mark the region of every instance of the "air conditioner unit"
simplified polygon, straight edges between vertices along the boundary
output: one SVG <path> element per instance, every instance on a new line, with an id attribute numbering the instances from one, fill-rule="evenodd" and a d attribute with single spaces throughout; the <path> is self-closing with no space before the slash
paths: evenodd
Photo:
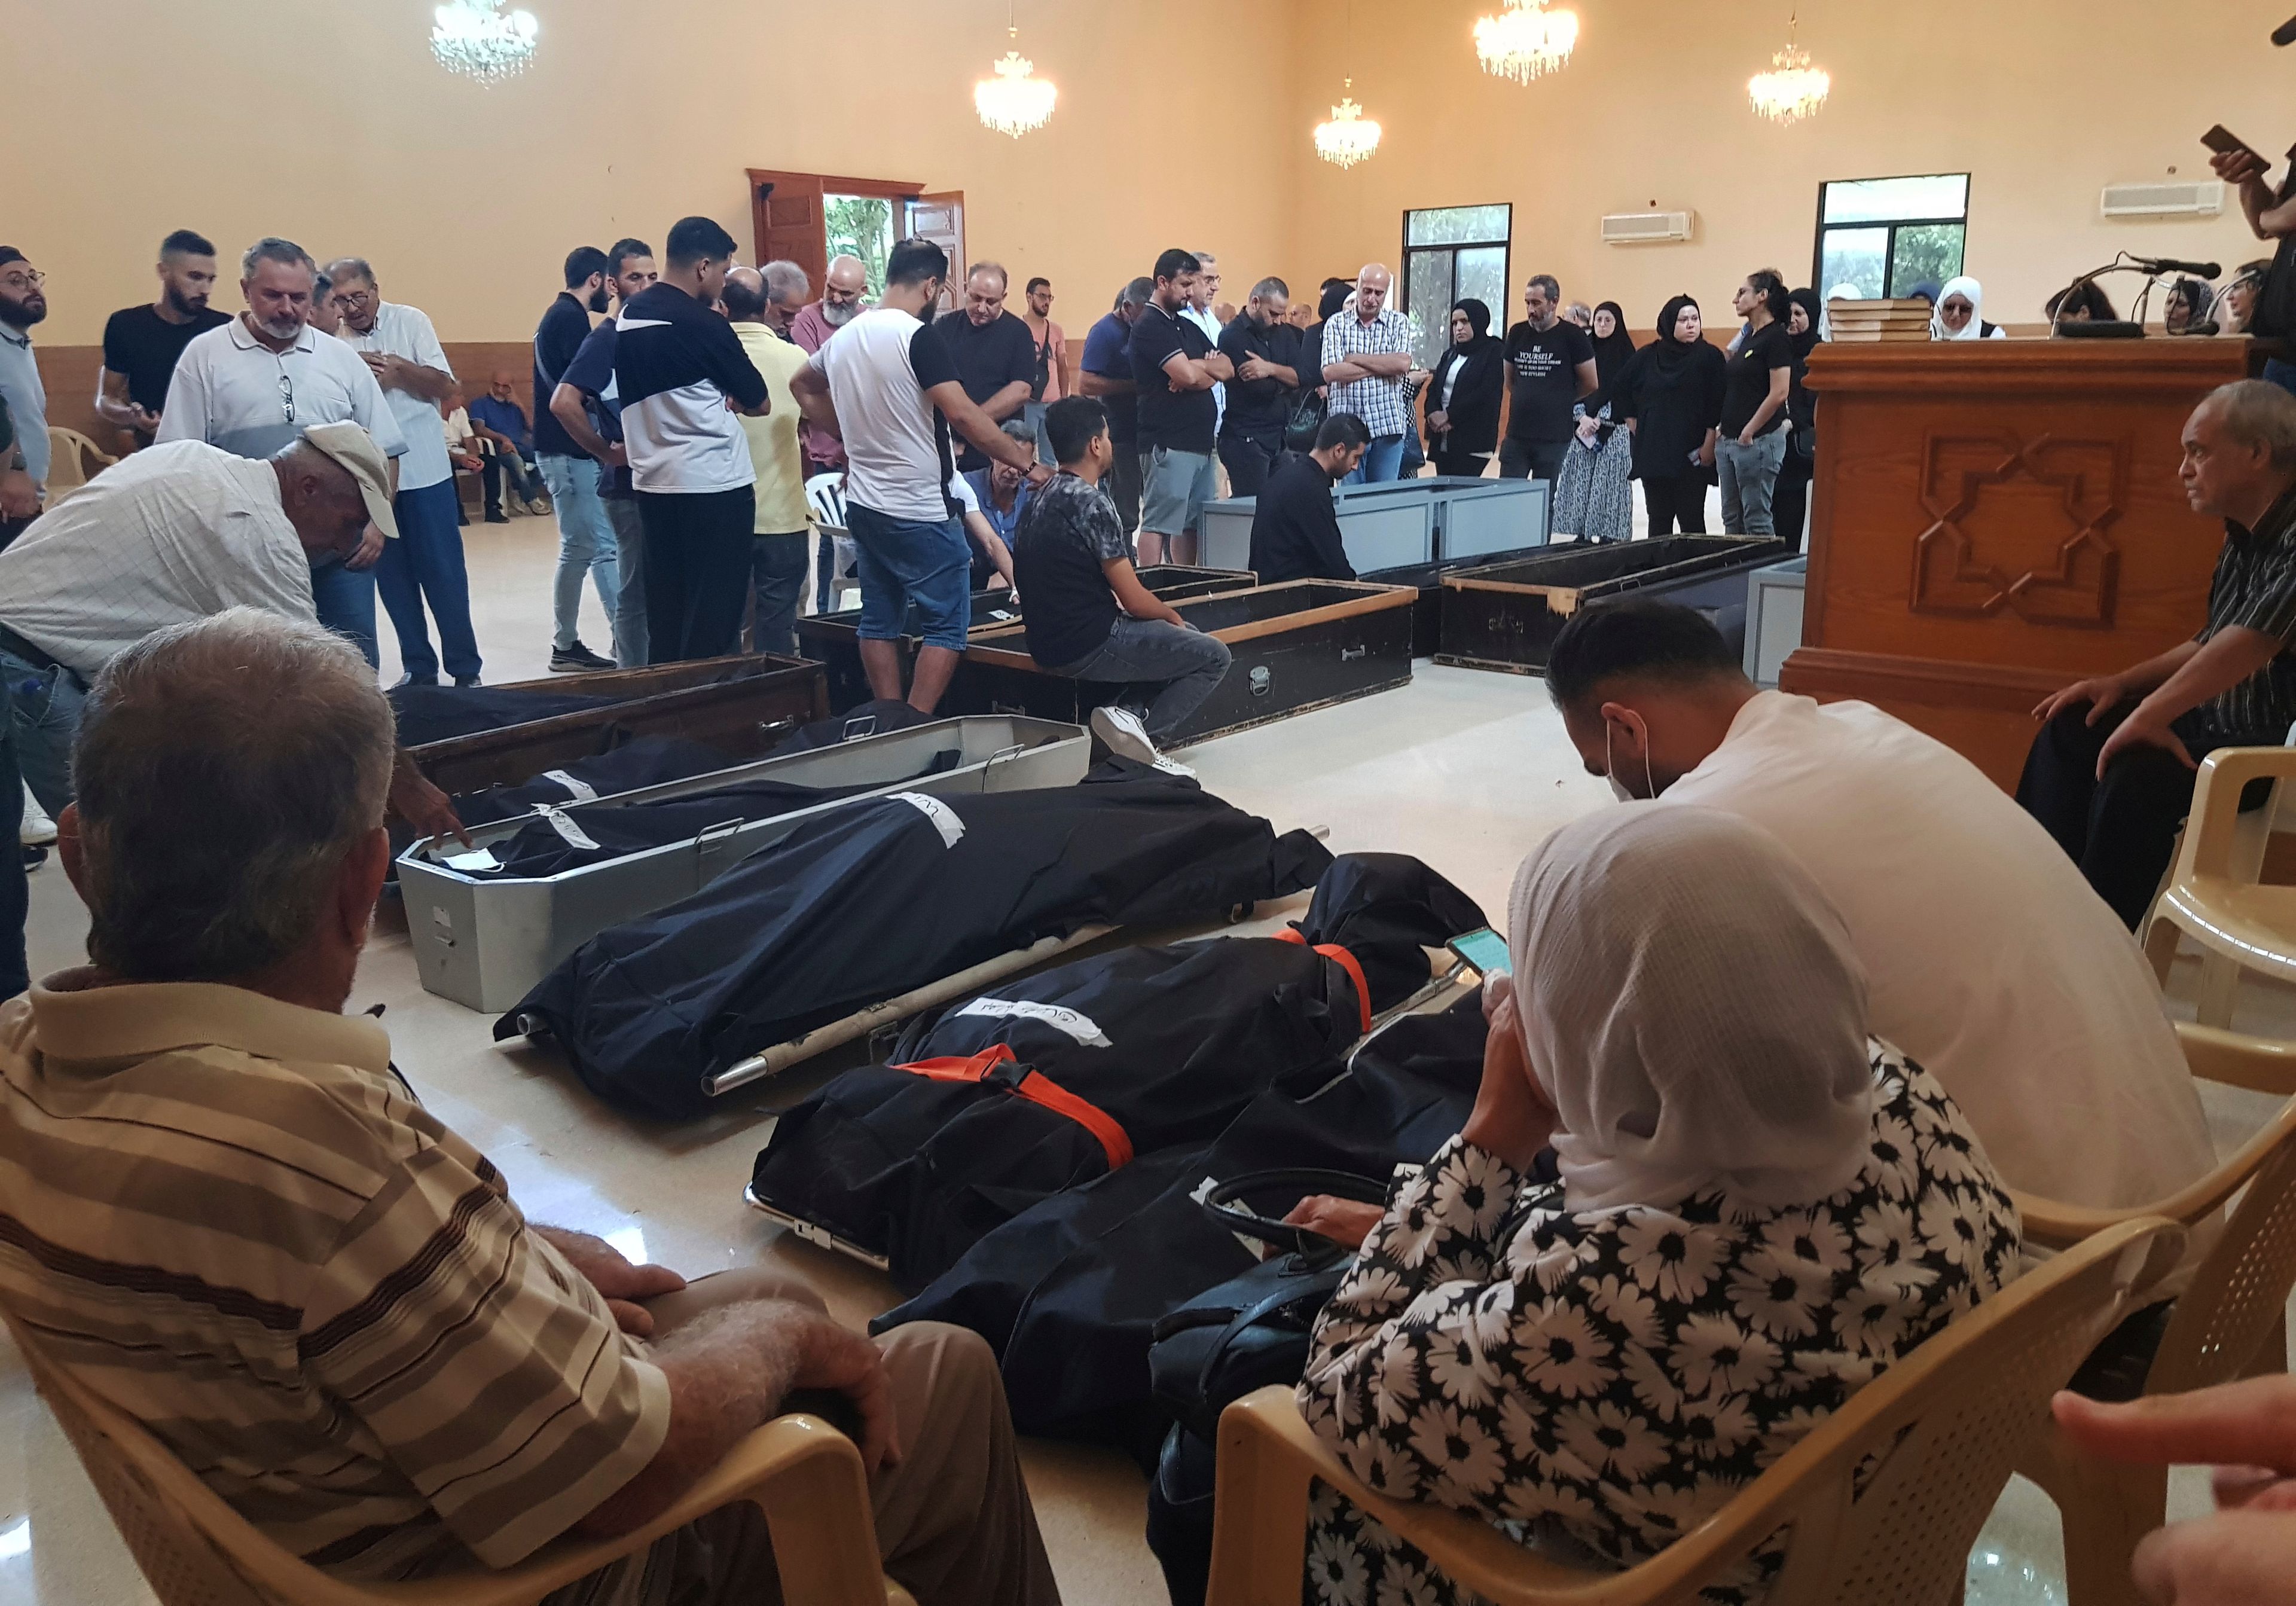
<path id="1" fill-rule="evenodd" d="M 1601 220 L 1602 240 L 1608 244 L 1631 244 L 1689 241 L 1693 235 L 1696 217 L 1694 211 L 1682 211 L 1603 216 Z"/>
<path id="2" fill-rule="evenodd" d="M 2101 212 L 2106 217 L 2216 217 L 2223 211 L 2226 184 L 2214 180 L 2192 183 L 2155 183 L 2108 185 L 2102 192 Z"/>

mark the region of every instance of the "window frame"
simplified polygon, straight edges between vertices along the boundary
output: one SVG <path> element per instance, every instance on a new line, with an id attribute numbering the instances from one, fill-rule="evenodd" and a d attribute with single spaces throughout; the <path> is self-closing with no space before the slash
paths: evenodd
<path id="1" fill-rule="evenodd" d="M 1817 198 L 1811 283 L 1824 297 L 1832 288 L 1824 283 L 1826 239 L 1831 231 L 1887 229 L 1882 284 L 1885 299 L 1893 282 L 1899 230 L 1908 228 L 1956 225 L 1962 229 L 1964 272 L 1967 262 L 1969 213 L 1973 188 L 1973 173 L 1964 171 L 1885 175 L 1820 181 Z M 1962 179 L 1964 198 L 1959 216 L 1915 216 L 1868 218 L 1830 224 L 1826 220 L 1827 193 L 1835 184 L 1855 184 L 1956 177 Z"/>
<path id="2" fill-rule="evenodd" d="M 1446 312 L 1457 299 L 1456 253 L 1462 250 L 1499 249 L 1503 252 L 1501 283 L 1511 288 L 1513 284 L 1512 251 L 1513 201 L 1496 201 L 1407 208 L 1402 210 L 1400 234 L 1400 256 L 1391 303 L 1399 313 L 1408 317 L 1414 310 L 1409 304 L 1412 256 L 1415 252 L 1450 251 L 1453 255 L 1450 277 L 1453 295 L 1443 306 Z M 1505 238 L 1480 238 L 1417 246 L 1411 244 L 1412 219 L 1418 214 L 1460 210 L 1480 210 L 1494 208 L 1503 209 L 1505 215 Z M 1508 309 L 1503 306 L 1493 308 L 1494 321 L 1505 328 Z"/>

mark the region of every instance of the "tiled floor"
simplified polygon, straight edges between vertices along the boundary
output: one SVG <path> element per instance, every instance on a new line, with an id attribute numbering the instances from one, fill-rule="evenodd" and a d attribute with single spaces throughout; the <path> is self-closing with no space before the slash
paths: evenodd
<path id="1" fill-rule="evenodd" d="M 856 1323 L 894 1302 L 891 1286 L 875 1274 L 786 1238 L 742 1205 L 741 1192 L 771 1109 L 794 1098 L 803 1084 L 738 1095 L 711 1121 L 674 1129 L 642 1126 L 604 1110 L 540 1053 L 490 1043 L 488 1020 L 422 992 L 404 936 L 379 932 L 364 969 L 353 1007 L 385 1004 L 398 1060 L 433 1110 L 492 1156 L 531 1217 L 608 1234 L 630 1250 L 693 1273 L 763 1259 L 785 1261 L 817 1281 L 840 1313 Z M 1207 787 L 1283 826 L 1328 824 L 1334 849 L 1390 848 L 1422 856 L 1500 916 L 1515 863 L 1554 826 L 1608 802 L 1606 788 L 1583 774 L 1538 680 L 1422 666 L 1411 688 L 1191 750 Z M 0 1606 L 122 1606 L 152 1599 L 70 1451 L 4 1344 L 0 1346 Z M 1144 1488 L 1137 1471 L 1116 1454 L 1041 1443 L 1029 1447 L 1029 1479 L 1064 1594 L 1077 1606 L 1146 1606 L 1164 1600 L 1160 1576 L 1140 1536 Z M 524 520 L 469 532 L 475 611 L 491 681 L 539 675 L 548 651 L 547 593 L 554 539 L 546 520 Z M 2036 1490 L 2013 1486 L 1972 1561 L 1971 1601 L 1986 1606 L 2061 1600 L 2062 1563 L 2052 1506 Z M 62 873 L 51 867 L 34 876 L 31 940 L 34 974 L 79 961 L 85 920 Z M 2213 1105 L 2222 1147 L 2234 1145 L 2261 1120 L 2262 1100 Z M 2252 996 L 2256 1027 L 2296 1027 L 2296 1004 Z M 586 597 L 584 637 L 595 645 L 608 638 L 594 597 Z M 2179 1499 L 2204 1504 L 2206 1489 L 2194 1474 L 2179 1479 Z"/>

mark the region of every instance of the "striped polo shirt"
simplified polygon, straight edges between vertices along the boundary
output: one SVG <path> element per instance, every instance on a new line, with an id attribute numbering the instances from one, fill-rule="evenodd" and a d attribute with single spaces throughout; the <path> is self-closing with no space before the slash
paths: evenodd
<path id="1" fill-rule="evenodd" d="M 2280 640 L 2284 650 L 2260 669 L 2196 709 L 2212 732 L 2278 746 L 2296 722 L 2296 487 L 2276 500 L 2251 530 L 2226 519 L 2226 537 L 2211 583 L 2208 623 L 2195 639 L 2205 643 L 2226 627 L 2246 627 Z"/>
<path id="2" fill-rule="evenodd" d="M 219 984 L 97 985 L 94 971 L 62 972 L 0 1010 L 0 1299 L 46 1356 L 150 1429 L 215 1491 L 274 1540 L 315 1564 L 360 1580 L 415 1577 L 449 1566 L 514 1564 L 582 1518 L 651 1462 L 668 1430 L 668 1385 L 587 1282 L 525 1223 L 490 1163 L 415 1103 L 390 1069 L 388 1037 L 375 1021 L 322 1013 Z"/>

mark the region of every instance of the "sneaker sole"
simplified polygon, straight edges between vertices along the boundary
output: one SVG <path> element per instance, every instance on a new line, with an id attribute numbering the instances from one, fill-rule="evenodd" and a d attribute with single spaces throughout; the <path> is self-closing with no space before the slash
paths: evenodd
<path id="1" fill-rule="evenodd" d="M 1095 709 L 1090 720 L 1090 727 L 1093 733 L 1111 752 L 1144 765 L 1154 766 L 1162 756 L 1149 744 L 1144 744 L 1139 737 L 1103 717 L 1104 710 Z"/>

